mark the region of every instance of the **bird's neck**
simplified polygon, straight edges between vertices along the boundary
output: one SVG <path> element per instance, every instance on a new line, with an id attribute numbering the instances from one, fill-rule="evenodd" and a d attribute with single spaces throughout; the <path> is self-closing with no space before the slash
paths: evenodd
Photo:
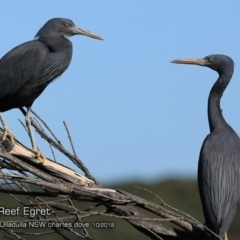
<path id="1" fill-rule="evenodd" d="M 45 36 L 44 35 L 39 37 L 38 40 L 43 42 L 52 52 L 59 52 L 63 51 L 65 52 L 70 51 L 68 52 L 72 53 L 72 44 L 70 40 L 66 38 L 61 36 L 57 36 L 53 34 L 52 34 L 50 38 L 49 35 Z"/>
<path id="2" fill-rule="evenodd" d="M 229 126 L 225 120 L 222 114 L 222 111 L 220 107 L 220 101 L 224 91 L 226 88 L 231 78 L 231 76 L 221 75 L 215 83 L 212 88 L 209 95 L 208 102 L 208 118 L 209 122 L 210 132 L 214 131 L 214 129 L 228 128 Z"/>

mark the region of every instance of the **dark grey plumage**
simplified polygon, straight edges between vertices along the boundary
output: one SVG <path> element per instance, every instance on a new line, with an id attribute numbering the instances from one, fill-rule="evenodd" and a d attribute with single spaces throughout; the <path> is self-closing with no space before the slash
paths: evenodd
<path id="1" fill-rule="evenodd" d="M 26 107 L 30 107 L 36 98 L 40 95 L 47 85 L 62 74 L 68 67 L 71 61 L 72 55 L 72 43 L 67 37 L 77 34 L 81 34 L 99 39 L 103 39 L 102 38 L 85 30 L 77 28 L 71 20 L 60 18 L 55 18 L 48 21 L 38 32 L 35 40 L 24 43 L 14 48 L 1 58 L 0 63 L 0 111 L 3 112 L 13 108 Z"/>
<path id="2" fill-rule="evenodd" d="M 219 73 L 219 77 L 213 86 L 210 92 L 208 102 L 208 117 L 210 129 L 210 133 L 206 138 L 203 143 L 200 153 L 198 169 L 198 183 L 201 200 L 206 223 L 207 227 L 221 237 L 226 233 L 234 217 L 240 197 L 240 139 L 233 129 L 227 124 L 222 114 L 220 106 L 220 100 L 231 79 L 234 69 L 234 65 L 233 60 L 229 57 L 224 55 L 214 54 L 201 59 L 192 59 L 174 60 L 173 63 L 194 64 L 202 66 L 206 66 L 211 68 Z M 213 236 L 212 239 L 219 239 Z"/>
<path id="3" fill-rule="evenodd" d="M 26 121 L 29 128 L 29 133 L 31 134 L 29 111 L 34 101 L 35 101 L 48 85 L 51 82 L 62 74 L 68 67 L 71 61 L 72 55 L 72 44 L 68 37 L 78 34 L 79 35 L 83 35 L 97 39 L 104 40 L 101 37 L 88 31 L 78 28 L 70 19 L 57 18 L 53 18 L 46 23 L 38 32 L 35 40 L 24 43 L 14 48 L 0 59 L 0 112 L 8 111 L 13 108 L 18 108 L 27 107 Z M 38 150 L 31 135 L 31 139 L 34 151 Z M 4 126 L 8 132 L 10 130 L 5 126 Z M 6 123 L 1 119 L 4 125 Z"/>

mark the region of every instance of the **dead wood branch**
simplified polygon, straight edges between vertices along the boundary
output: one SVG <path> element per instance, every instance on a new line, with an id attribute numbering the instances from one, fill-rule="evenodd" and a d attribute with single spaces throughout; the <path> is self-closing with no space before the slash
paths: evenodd
<path id="1" fill-rule="evenodd" d="M 138 230 L 153 239 L 176 240 L 190 240 L 210 239 L 211 232 L 196 220 L 189 216 L 166 206 L 161 200 L 159 205 L 127 192 L 121 190 L 111 189 L 107 189 L 100 185 L 80 159 L 77 156 L 73 146 L 71 136 L 66 125 L 68 137 L 71 142 L 73 153 L 69 152 L 52 132 L 45 122 L 40 119 L 43 127 L 32 120 L 32 124 L 40 136 L 52 146 L 68 158 L 82 173 L 69 168 L 66 166 L 48 158 L 42 166 L 31 150 L 16 140 L 13 147 L 7 140 L 0 146 L 0 177 L 2 180 L 0 187 L 1 194 L 9 194 L 17 207 L 22 208 L 17 215 L 18 219 L 14 219 L 0 220 L 0 229 L 2 230 L 1 239 L 25 239 L 25 236 L 32 235 L 46 235 L 54 232 L 64 239 L 72 239 L 66 233 L 74 235 L 84 239 L 91 239 L 91 235 L 89 232 L 89 217 L 98 216 L 104 216 L 109 218 L 109 225 L 112 218 L 120 218 L 128 222 Z M 31 231 L 31 223 L 44 225 L 37 231 Z M 8 202 L 2 201 L 0 207 L 9 208 Z M 22 231 L 15 227 L 17 223 L 23 225 Z M 88 206 L 79 207 L 80 202 L 88 203 Z M 22 211 L 27 208 L 30 212 L 33 208 L 32 215 Z M 150 217 L 146 212 L 153 213 L 155 217 Z M 167 222 L 173 223 L 171 226 L 164 224 Z M 0 139 L 3 132 L 0 129 Z M 76 228 L 76 223 L 82 226 Z M 10 224 L 7 227 L 3 224 Z M 27 231 L 23 230 L 29 227 Z"/>

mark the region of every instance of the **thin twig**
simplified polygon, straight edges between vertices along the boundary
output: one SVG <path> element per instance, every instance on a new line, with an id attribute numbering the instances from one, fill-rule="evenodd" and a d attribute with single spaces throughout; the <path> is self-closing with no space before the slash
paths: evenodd
<path id="1" fill-rule="evenodd" d="M 73 151 L 75 158 L 77 156 L 73 143 L 69 130 L 67 125 L 65 121 L 63 121 L 63 123 L 67 132 L 68 137 Z"/>
<path id="2" fill-rule="evenodd" d="M 55 154 L 53 148 L 51 144 L 49 144 L 49 146 L 51 150 L 53 157 L 54 162 L 57 162 Z"/>
<path id="3" fill-rule="evenodd" d="M 169 205 L 165 203 L 161 197 L 150 190 L 139 186 L 133 186 L 135 187 L 142 190 L 146 191 L 152 194 L 160 200 L 162 205 L 167 207 L 186 216 L 193 220 L 194 221 L 196 221 L 196 223 L 202 225 L 202 227 L 206 227 L 203 224 L 198 221 L 188 214 L 184 212 Z"/>
<path id="4" fill-rule="evenodd" d="M 27 133 L 27 135 L 28 133 L 29 135 L 28 130 L 25 124 L 19 119 L 18 120 L 23 127 Z"/>
<path id="5" fill-rule="evenodd" d="M 60 144 L 54 140 L 50 137 L 38 127 L 34 120 L 31 121 L 32 124 L 38 132 L 39 133 L 41 137 L 45 139 L 61 152 L 71 160 L 72 160 L 75 165 L 77 166 L 85 173 L 86 177 L 92 180 L 100 187 L 101 185 L 90 173 L 86 166 L 83 163 L 77 156 L 75 156 L 69 152 Z"/>
<path id="6" fill-rule="evenodd" d="M 61 145 L 61 142 L 52 131 L 45 121 L 34 111 L 31 109 L 31 111 L 43 124 L 53 137 L 58 143 L 59 144 Z"/>
<path id="7" fill-rule="evenodd" d="M 41 129 L 43 132 L 44 130 L 40 123 L 36 117 L 33 117 L 34 121 L 36 121 L 36 122 Z"/>

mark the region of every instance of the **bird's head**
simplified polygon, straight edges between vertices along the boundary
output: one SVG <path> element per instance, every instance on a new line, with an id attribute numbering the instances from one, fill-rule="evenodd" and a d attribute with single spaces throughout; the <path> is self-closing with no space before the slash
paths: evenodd
<path id="1" fill-rule="evenodd" d="M 171 63 L 184 64 L 192 64 L 201 66 L 205 66 L 210 68 L 216 71 L 220 74 L 224 74 L 225 73 L 230 74 L 232 75 L 234 68 L 234 64 L 233 60 L 229 57 L 225 55 L 217 54 L 211 54 L 213 55 L 209 55 L 203 58 L 189 59 L 179 59 L 171 61 Z"/>
<path id="2" fill-rule="evenodd" d="M 71 20 L 62 18 L 54 18 L 45 23 L 45 24 L 38 32 L 35 37 L 38 38 L 44 37 L 48 37 L 50 35 L 56 34 L 63 37 L 69 37 L 75 35 L 84 35 L 93 38 L 101 40 L 105 40 L 103 38 L 98 35 L 91 32 L 77 27 Z"/>

